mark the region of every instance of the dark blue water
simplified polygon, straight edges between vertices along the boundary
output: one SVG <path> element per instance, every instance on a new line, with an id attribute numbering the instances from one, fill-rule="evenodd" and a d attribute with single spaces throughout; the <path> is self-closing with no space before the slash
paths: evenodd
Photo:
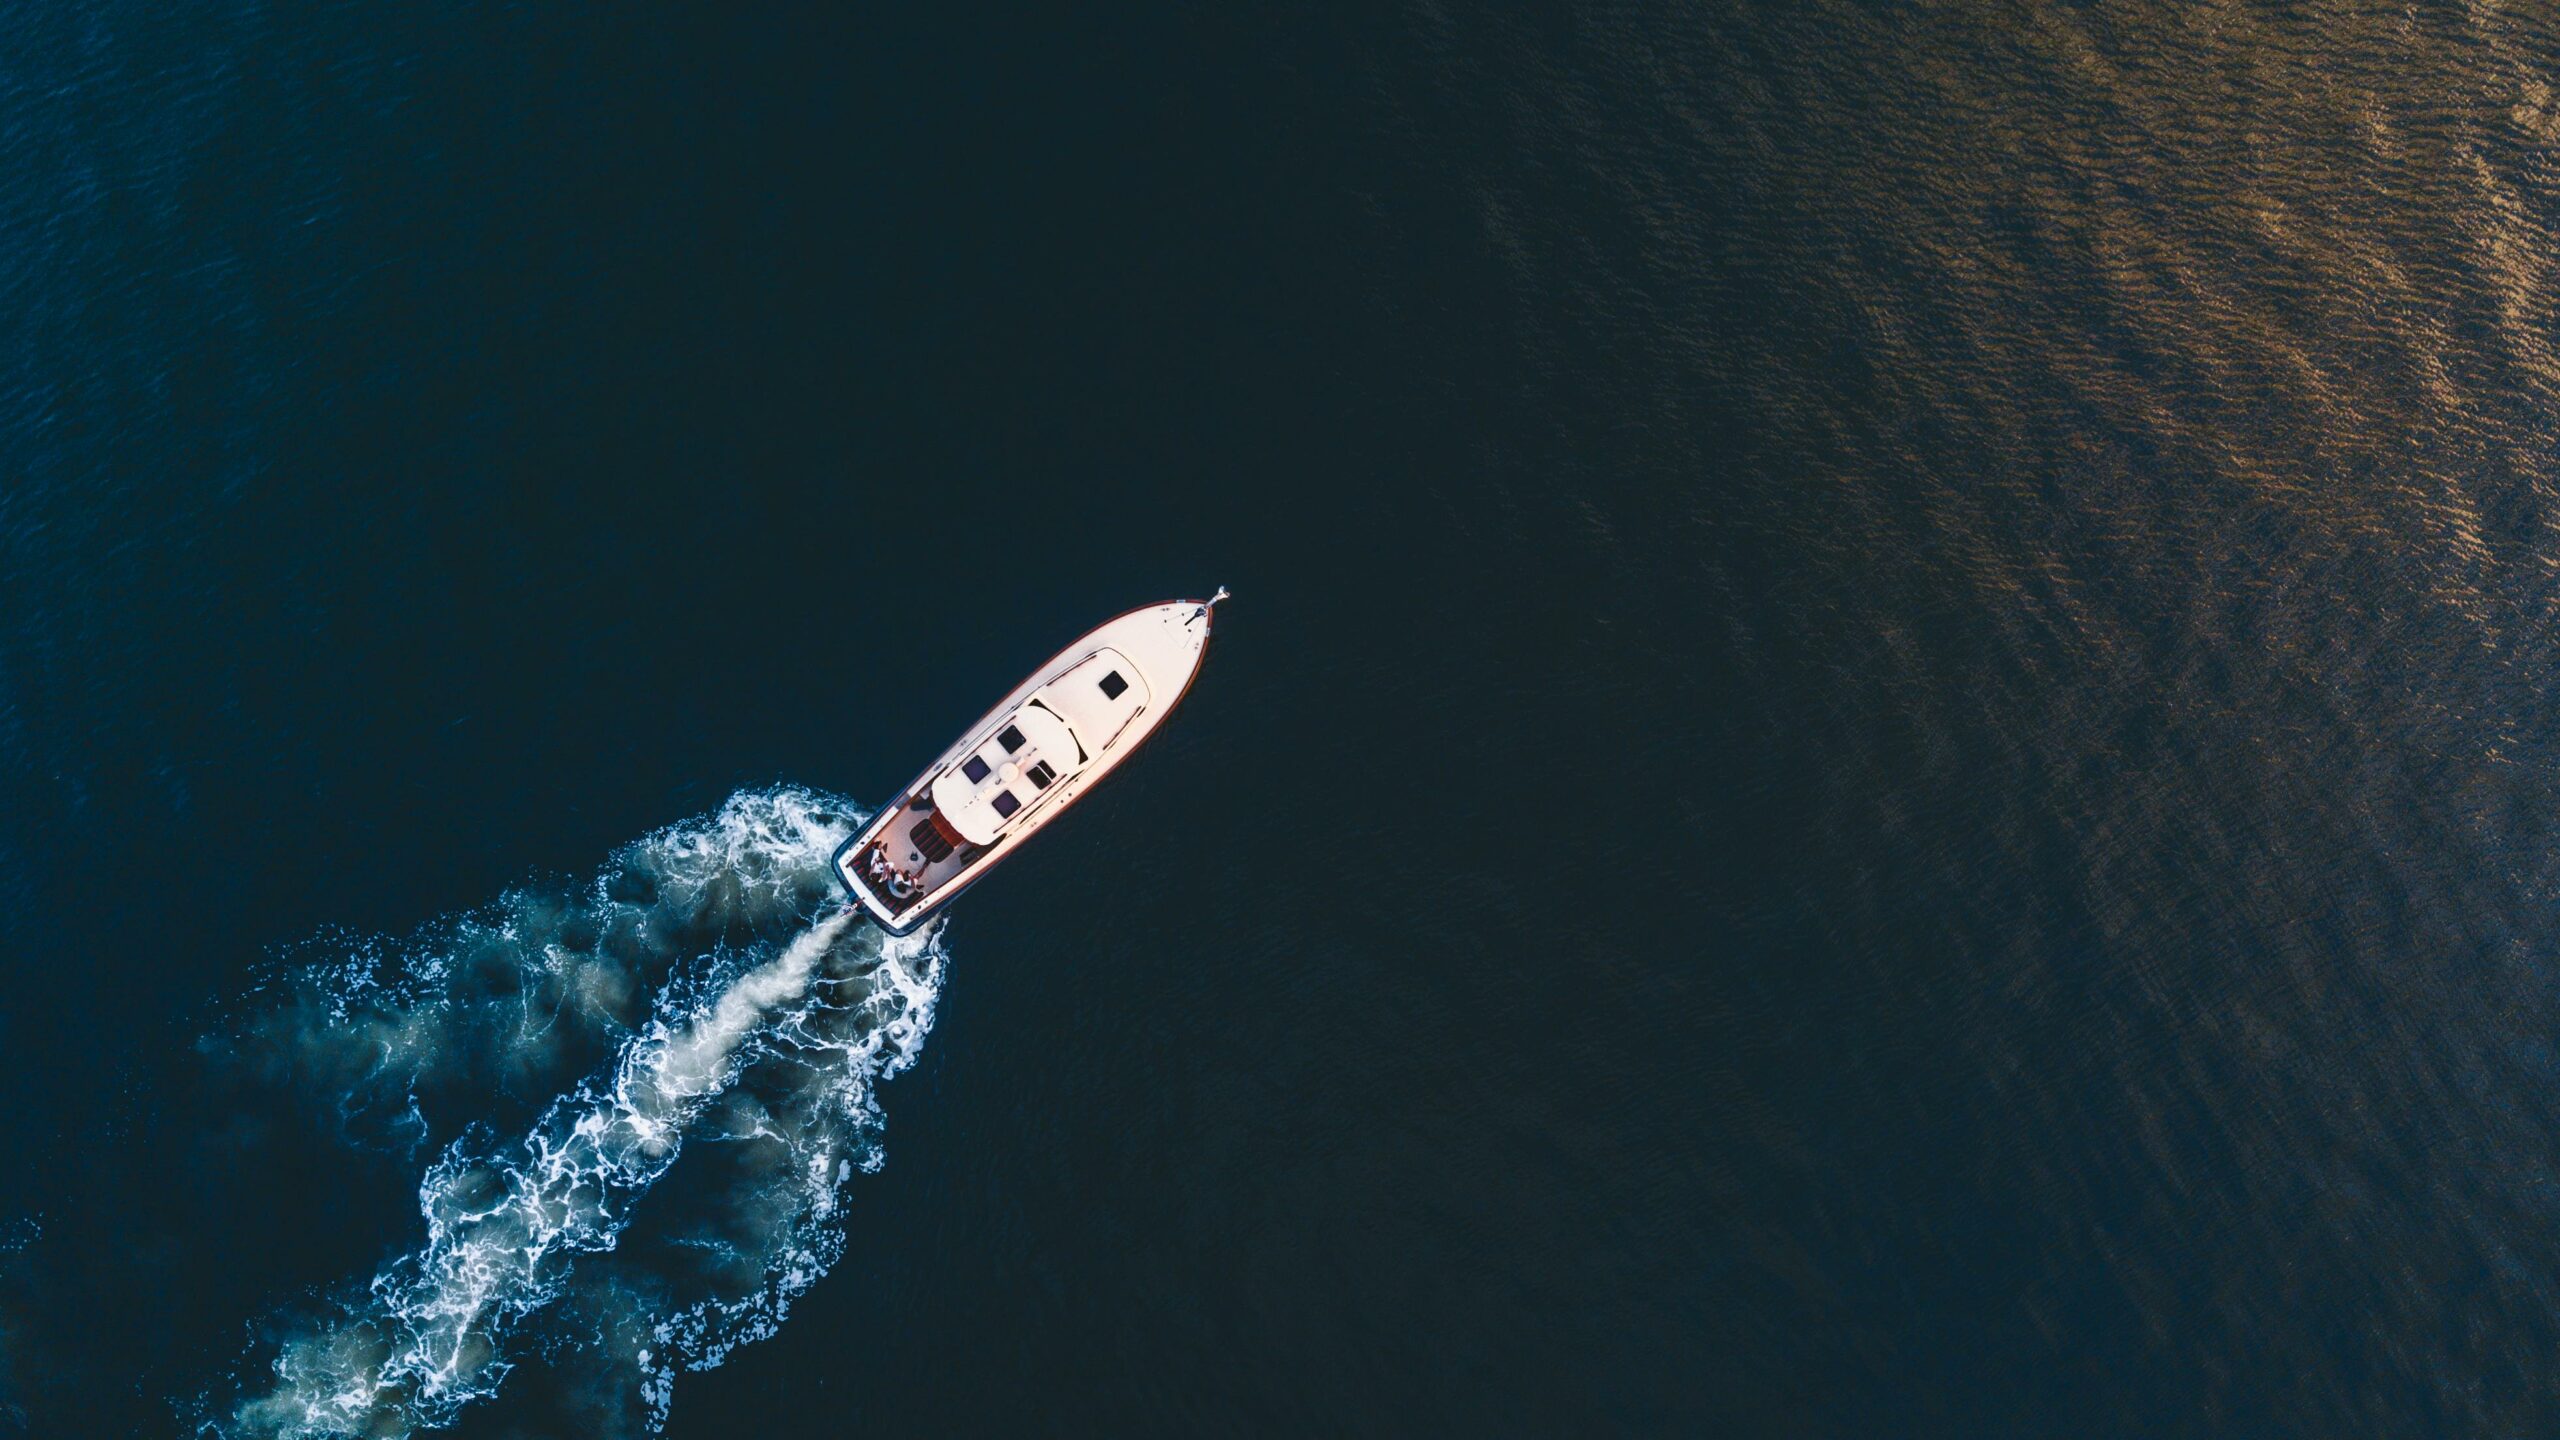
<path id="1" fill-rule="evenodd" d="M 702 7 L 22 6 L 0 65 L 0 1211 L 0 1434 L 1045 1434 L 2548 1435 L 2560 1420 L 2546 1365 L 2560 1339 L 2560 714 L 2549 701 L 2560 645 L 2560 25 L 2533 8 L 1816 4 L 1522 12 L 1402 5 L 834 13 Z M 1148 752 L 911 947 L 833 928 L 816 856 L 1057 644 L 1114 611 L 1232 585 L 1200 684 Z"/>

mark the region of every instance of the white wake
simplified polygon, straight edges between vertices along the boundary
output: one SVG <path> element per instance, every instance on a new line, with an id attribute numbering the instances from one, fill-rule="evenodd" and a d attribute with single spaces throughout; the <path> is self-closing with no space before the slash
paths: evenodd
<path id="1" fill-rule="evenodd" d="M 880 1161 L 875 1084 L 912 1063 L 930 1026 L 945 959 L 933 934 L 896 940 L 861 928 L 828 898 L 825 859 L 859 815 L 797 790 L 736 796 L 718 815 L 644 840 L 578 902 L 533 904 L 516 896 L 495 915 L 444 930 L 402 983 L 386 983 L 374 968 L 322 970 L 321 1032 L 294 1032 L 306 1067 L 330 1072 L 339 1032 L 353 1032 L 408 1064 L 388 1077 L 407 1088 L 411 1115 L 421 1086 L 468 1093 L 446 1062 L 455 1053 L 507 1074 L 510 1044 L 551 1044 L 562 1014 L 600 995 L 604 1015 L 627 985 L 599 984 L 601 970 L 644 979 L 665 956 L 712 937 L 697 966 L 669 962 L 646 1022 L 622 1039 L 604 1071 L 558 1096 L 511 1142 L 476 1126 L 449 1142 L 419 1184 L 425 1238 L 331 1318 L 288 1335 L 273 1358 L 271 1377 L 206 1422 L 208 1432 L 246 1436 L 395 1435 L 450 1425 L 465 1406 L 494 1394 L 520 1359 L 519 1332 L 549 1314 L 560 1315 L 545 1348 L 580 1353 L 645 1430 L 664 1423 L 678 1370 L 716 1365 L 738 1344 L 773 1333 L 795 1299 L 842 1255 L 839 1188 Z M 675 1167 L 688 1143 L 757 1148 L 760 1160 L 710 1184 L 685 1243 L 721 1259 L 711 1268 L 637 1275 L 578 1263 L 617 1249 L 637 1203 Z M 491 1031 L 487 993 L 457 985 L 458 935 L 484 957 L 515 947 L 520 967 L 516 1012 Z M 759 937 L 806 910 L 827 911 L 776 947 Z M 546 996 L 559 1013 L 539 1015 L 525 996 Z M 382 1087 L 381 1062 L 361 1072 L 361 1084 Z M 561 946 L 561 935 L 598 937 L 583 949 Z M 310 1022 L 314 1006 L 283 1011 Z"/>

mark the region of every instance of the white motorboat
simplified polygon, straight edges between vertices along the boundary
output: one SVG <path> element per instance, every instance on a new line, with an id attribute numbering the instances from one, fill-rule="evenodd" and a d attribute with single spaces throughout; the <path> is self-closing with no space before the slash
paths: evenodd
<path id="1" fill-rule="evenodd" d="M 1222 586 L 1208 601 L 1179 601 L 1131 609 L 1080 637 L 1009 694 L 834 855 L 835 874 L 872 919 L 892 934 L 909 934 L 1130 756 L 1181 701 L 1203 660 L 1215 605 L 1229 596 Z"/>

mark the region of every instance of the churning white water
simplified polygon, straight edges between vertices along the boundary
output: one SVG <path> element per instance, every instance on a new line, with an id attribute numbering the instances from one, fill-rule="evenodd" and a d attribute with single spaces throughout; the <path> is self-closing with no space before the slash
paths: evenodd
<path id="1" fill-rule="evenodd" d="M 618 1039 L 608 1065 L 558 1095 L 512 1140 L 471 1125 L 445 1145 L 419 1184 L 423 1240 L 327 1316 L 293 1330 L 274 1352 L 271 1371 L 207 1419 L 208 1432 L 249 1436 L 387 1435 L 440 1427 L 497 1390 L 524 1355 L 523 1332 L 550 1319 L 543 1350 L 589 1367 L 600 1404 L 653 1431 L 665 1420 L 679 1370 L 717 1365 L 739 1344 L 768 1335 L 843 1252 L 840 1187 L 881 1163 L 876 1083 L 911 1064 L 930 1026 L 945 959 L 935 934 L 886 938 L 834 905 L 825 860 L 862 817 L 851 807 L 791 789 L 742 793 L 711 817 L 649 836 L 578 897 L 517 896 L 408 945 L 302 968 L 259 1039 L 285 1057 L 277 1064 L 344 1083 L 343 1112 L 360 1113 L 403 1091 L 405 1122 L 427 1129 L 418 1095 L 469 1096 L 475 1070 L 495 1084 L 543 1072 L 654 986 L 646 1017 Z M 676 1167 L 692 1142 L 755 1155 L 702 1183 L 674 1249 L 717 1255 L 717 1263 L 638 1273 L 589 1259 L 617 1250 L 637 1203 Z"/>

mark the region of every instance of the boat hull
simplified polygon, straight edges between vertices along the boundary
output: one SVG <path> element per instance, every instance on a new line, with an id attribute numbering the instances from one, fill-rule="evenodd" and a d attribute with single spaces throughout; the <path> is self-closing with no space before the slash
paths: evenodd
<path id="1" fill-rule="evenodd" d="M 1215 602 L 1179 601 L 1128 610 L 1078 637 L 986 713 L 832 857 L 835 877 L 873 922 L 892 935 L 906 935 L 922 927 L 1023 843 L 1054 821 L 1144 744 L 1185 697 L 1203 659 Z M 954 833 L 947 818 L 939 830 L 948 855 L 934 857 L 935 782 L 984 751 L 1029 702 L 1066 704 L 1069 698 L 1050 687 L 1070 681 L 1082 665 L 1107 652 L 1115 676 L 1124 660 L 1138 672 L 1141 699 L 1134 708 L 1093 700 L 1093 720 L 1072 732 L 1085 761 L 1065 774 L 1000 834 L 980 844 Z M 897 894 L 897 882 L 911 880 L 912 894 Z M 1117 724 L 1109 736 L 1084 732 Z"/>

